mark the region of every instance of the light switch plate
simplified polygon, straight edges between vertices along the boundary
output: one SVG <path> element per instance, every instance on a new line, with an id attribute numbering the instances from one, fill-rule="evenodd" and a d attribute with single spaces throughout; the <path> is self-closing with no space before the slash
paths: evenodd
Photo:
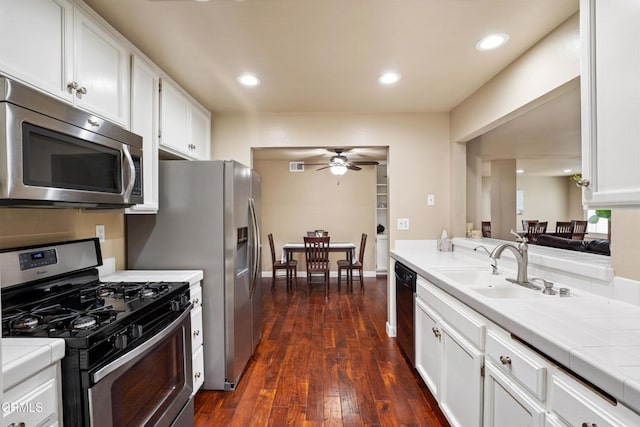
<path id="1" fill-rule="evenodd" d="M 397 223 L 397 229 L 400 230 L 409 230 L 409 219 L 405 218 L 398 218 Z"/>
<path id="2" fill-rule="evenodd" d="M 105 226 L 103 225 L 96 225 L 96 235 L 101 243 L 105 242 L 106 237 Z"/>
<path id="3" fill-rule="evenodd" d="M 431 194 L 427 195 L 427 205 L 430 206 L 434 206 L 435 204 L 435 195 Z"/>

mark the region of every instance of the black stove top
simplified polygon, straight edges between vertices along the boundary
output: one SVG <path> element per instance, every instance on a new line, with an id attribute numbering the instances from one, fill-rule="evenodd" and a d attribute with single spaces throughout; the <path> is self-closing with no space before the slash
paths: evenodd
<path id="1" fill-rule="evenodd" d="M 23 288 L 3 290 L 2 297 L 3 310 L 2 323 L 2 336 L 65 338 L 68 346 L 79 348 L 89 348 L 96 342 L 106 339 L 126 329 L 128 335 L 136 335 L 149 322 L 153 324 L 157 309 L 166 312 L 176 311 L 188 302 L 188 283 L 176 282 L 100 282 L 94 269 L 50 282 Z"/>

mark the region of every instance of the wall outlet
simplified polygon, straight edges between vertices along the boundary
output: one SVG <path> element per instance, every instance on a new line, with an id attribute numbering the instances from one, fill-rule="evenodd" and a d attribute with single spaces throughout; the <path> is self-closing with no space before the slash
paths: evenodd
<path id="1" fill-rule="evenodd" d="M 400 230 L 409 230 L 409 219 L 405 218 L 398 218 L 397 223 L 397 229 Z"/>
<path id="2" fill-rule="evenodd" d="M 430 206 L 434 206 L 435 204 L 435 195 L 431 194 L 427 195 L 427 205 Z"/>
<path id="3" fill-rule="evenodd" d="M 103 225 L 96 225 L 96 235 L 101 243 L 105 242 L 106 237 L 105 226 Z"/>

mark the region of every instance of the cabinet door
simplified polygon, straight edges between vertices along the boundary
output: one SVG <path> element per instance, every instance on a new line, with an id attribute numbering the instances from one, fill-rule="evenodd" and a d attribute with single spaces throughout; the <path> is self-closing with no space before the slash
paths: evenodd
<path id="1" fill-rule="evenodd" d="M 76 105 L 127 127 L 129 123 L 129 115 L 130 53 L 119 41 L 82 12 L 79 8 L 75 8 L 75 27 L 74 40 L 75 80 L 79 88 L 75 91 L 75 99 Z"/>
<path id="2" fill-rule="evenodd" d="M 71 41 L 73 12 L 71 3 L 67 0 L 0 0 L 0 69 L 2 73 L 23 81 L 70 102 L 72 101 L 72 95 L 65 86 L 72 78 L 72 46 Z"/>
<path id="3" fill-rule="evenodd" d="M 131 116 L 131 131 L 143 137 L 143 185 L 144 203 L 136 205 L 126 211 L 126 213 L 156 213 L 158 209 L 158 149 L 159 95 L 159 77 L 154 68 L 135 55 L 132 59 Z"/>
<path id="4" fill-rule="evenodd" d="M 440 342 L 441 334 L 438 322 L 438 318 L 435 314 L 420 298 L 415 297 L 415 336 L 416 358 L 416 369 L 436 399 L 438 398 L 440 379 L 440 357 L 441 347 Z"/>
<path id="5" fill-rule="evenodd" d="M 582 0 L 580 9 L 582 56 L 581 74 L 582 134 L 582 178 L 589 181 L 589 185 L 583 189 L 583 203 L 591 207 L 640 206 L 640 170 L 637 166 L 640 155 L 640 119 L 640 79 L 637 74 L 640 69 L 640 2 L 633 0 L 599 1 L 592 0 Z"/>
<path id="6" fill-rule="evenodd" d="M 190 109 L 189 102 L 176 87 L 166 80 L 162 80 L 161 98 L 161 117 L 160 121 L 161 129 L 161 133 L 160 146 L 166 148 L 171 152 L 175 154 L 183 154 L 189 151 L 187 148 L 189 136 L 189 121 Z"/>
<path id="7" fill-rule="evenodd" d="M 506 376 L 490 360 L 485 363 L 485 383 L 484 426 L 489 427 L 505 427 L 520 426 L 543 427 L 545 422 L 545 411 L 541 404 L 537 402 L 518 386 L 516 382 Z"/>
<path id="8" fill-rule="evenodd" d="M 440 367 L 440 378 L 439 403 L 443 412 L 453 426 L 467 427 L 480 426 L 482 422 L 483 380 L 482 376 L 483 354 L 443 321 L 439 328 L 441 332 L 442 357 Z M 515 423 L 510 425 L 523 425 Z"/>
<path id="9" fill-rule="evenodd" d="M 189 147 L 191 156 L 196 159 L 201 160 L 209 160 L 211 125 L 211 116 L 209 112 L 198 106 L 191 104 L 190 129 Z"/>

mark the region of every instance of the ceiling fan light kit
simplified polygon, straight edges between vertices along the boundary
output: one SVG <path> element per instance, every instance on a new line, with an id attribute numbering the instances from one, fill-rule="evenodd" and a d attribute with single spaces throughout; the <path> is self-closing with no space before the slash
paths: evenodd
<path id="1" fill-rule="evenodd" d="M 328 168 L 332 174 L 340 176 L 345 174 L 349 170 L 358 171 L 362 169 L 360 166 L 378 165 L 379 161 L 349 161 L 347 157 L 343 155 L 344 149 L 332 149 L 337 154 L 330 158 L 329 163 L 305 163 L 305 165 L 314 166 L 324 166 L 316 170 L 320 171 Z"/>

